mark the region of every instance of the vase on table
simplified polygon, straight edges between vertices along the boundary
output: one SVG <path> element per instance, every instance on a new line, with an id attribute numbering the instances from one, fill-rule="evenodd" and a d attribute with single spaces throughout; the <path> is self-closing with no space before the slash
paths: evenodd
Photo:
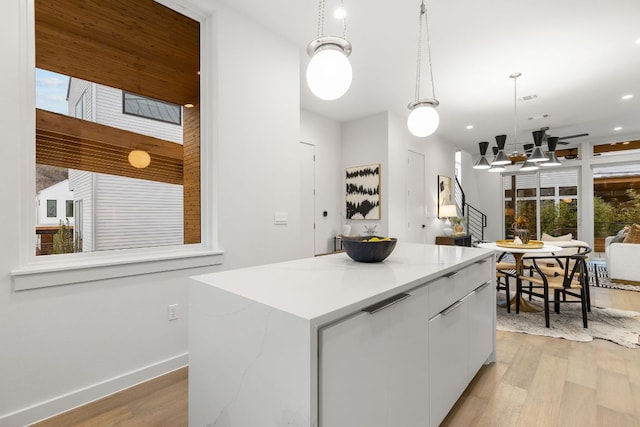
<path id="1" fill-rule="evenodd" d="M 528 229 L 524 228 L 514 228 L 514 238 L 517 237 L 520 239 L 523 244 L 525 244 L 529 243 L 530 237 L 529 239 L 529 234 Z"/>

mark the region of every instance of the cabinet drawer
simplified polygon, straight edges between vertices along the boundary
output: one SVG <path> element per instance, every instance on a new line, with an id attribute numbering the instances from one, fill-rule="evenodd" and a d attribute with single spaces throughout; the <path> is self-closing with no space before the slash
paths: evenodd
<path id="1" fill-rule="evenodd" d="M 477 261 L 469 266 L 465 270 L 466 278 L 468 282 L 469 288 L 469 292 L 473 291 L 474 289 L 492 279 L 492 267 L 491 258 L 486 258 L 481 260 Z"/>
<path id="2" fill-rule="evenodd" d="M 462 298 L 470 292 L 464 285 L 466 281 L 466 273 L 464 268 L 459 271 L 453 272 L 432 282 L 428 286 L 428 317 L 431 318 L 439 313 L 443 310 Z"/>

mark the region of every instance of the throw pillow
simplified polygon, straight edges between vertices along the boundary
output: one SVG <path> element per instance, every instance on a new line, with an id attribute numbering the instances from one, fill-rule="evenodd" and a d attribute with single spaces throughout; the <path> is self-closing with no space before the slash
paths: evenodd
<path id="1" fill-rule="evenodd" d="M 624 240 L 626 236 L 624 235 L 616 235 L 611 239 L 610 244 L 617 243 L 622 243 Z"/>
<path id="2" fill-rule="evenodd" d="M 625 236 L 628 232 L 630 228 L 630 226 L 626 226 L 622 228 L 624 229 L 619 230 L 616 236 Z"/>
<path id="3" fill-rule="evenodd" d="M 541 240 L 544 241 L 571 241 L 573 238 L 572 232 L 565 235 L 555 237 L 543 232 L 542 235 Z"/>
<path id="4" fill-rule="evenodd" d="M 633 243 L 640 244 L 640 225 L 636 224 L 634 224 L 630 227 L 629 231 L 624 239 L 623 243 Z"/>

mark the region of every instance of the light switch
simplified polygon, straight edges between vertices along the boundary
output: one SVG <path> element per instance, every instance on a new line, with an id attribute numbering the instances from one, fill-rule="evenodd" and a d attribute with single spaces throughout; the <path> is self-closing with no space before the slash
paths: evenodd
<path id="1" fill-rule="evenodd" d="M 274 215 L 274 224 L 277 225 L 287 225 L 288 223 L 288 212 L 275 212 Z"/>

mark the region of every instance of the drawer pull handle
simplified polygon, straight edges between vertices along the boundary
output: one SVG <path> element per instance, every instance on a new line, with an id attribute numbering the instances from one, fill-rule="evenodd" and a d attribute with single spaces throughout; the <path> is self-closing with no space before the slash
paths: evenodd
<path id="1" fill-rule="evenodd" d="M 459 272 L 457 271 L 453 271 L 455 272 L 450 272 L 444 275 L 443 277 L 448 278 L 452 278 L 456 276 Z"/>
<path id="2" fill-rule="evenodd" d="M 361 310 L 370 314 L 374 314 L 387 308 L 405 299 L 409 298 L 412 294 L 405 293 L 401 293 L 391 297 L 374 304 Z"/>
<path id="3" fill-rule="evenodd" d="M 483 264 L 487 262 L 487 260 L 485 259 L 483 259 L 478 261 L 474 264 Z"/>
<path id="4" fill-rule="evenodd" d="M 464 303 L 462 302 L 464 301 L 460 300 L 458 301 L 447 308 L 441 312 L 441 314 L 446 316 L 447 315 L 458 308 Z"/>
<path id="5" fill-rule="evenodd" d="M 490 285 L 491 281 L 487 281 L 474 290 L 475 292 L 479 292 L 483 290 L 485 288 Z"/>

